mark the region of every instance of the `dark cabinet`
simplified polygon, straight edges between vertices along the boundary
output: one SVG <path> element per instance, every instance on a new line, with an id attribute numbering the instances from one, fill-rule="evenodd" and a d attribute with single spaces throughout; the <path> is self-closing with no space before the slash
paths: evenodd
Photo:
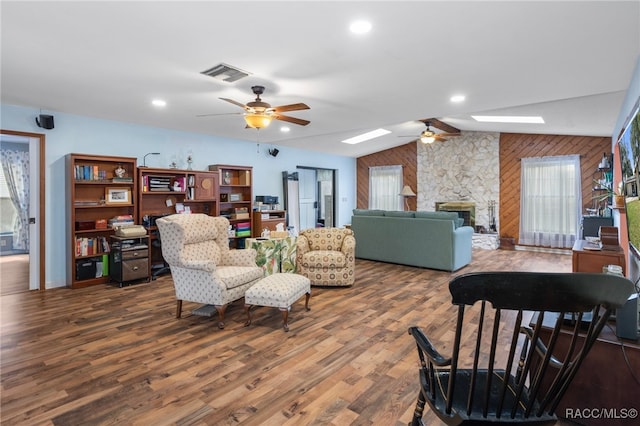
<path id="1" fill-rule="evenodd" d="M 118 283 L 121 287 L 125 284 L 143 280 L 148 282 L 150 277 L 149 246 L 149 235 L 137 237 L 111 237 L 112 244 L 111 244 L 110 267 L 111 281 Z"/>

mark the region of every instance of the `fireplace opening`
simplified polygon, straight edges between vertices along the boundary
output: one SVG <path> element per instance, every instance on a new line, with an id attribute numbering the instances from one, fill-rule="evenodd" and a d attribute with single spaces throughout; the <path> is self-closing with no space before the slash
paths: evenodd
<path id="1" fill-rule="evenodd" d="M 464 220 L 463 226 L 472 226 L 475 230 L 475 203 L 471 202 L 458 202 L 454 201 L 452 202 L 436 202 L 435 209 L 437 211 L 441 211 L 454 212 L 458 214 L 458 216 Z"/>

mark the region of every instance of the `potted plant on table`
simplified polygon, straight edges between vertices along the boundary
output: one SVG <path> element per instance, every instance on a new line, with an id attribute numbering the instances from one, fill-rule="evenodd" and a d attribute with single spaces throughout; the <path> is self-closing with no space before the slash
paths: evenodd
<path id="1" fill-rule="evenodd" d="M 625 203 L 624 186 L 624 182 L 620 181 L 613 195 L 613 207 L 615 207 L 619 208 L 624 207 Z"/>

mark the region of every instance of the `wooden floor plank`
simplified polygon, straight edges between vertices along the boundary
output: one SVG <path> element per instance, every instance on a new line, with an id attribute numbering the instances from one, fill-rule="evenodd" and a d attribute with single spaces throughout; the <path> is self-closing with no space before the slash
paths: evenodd
<path id="1" fill-rule="evenodd" d="M 58 425 L 78 424 L 283 425 L 408 424 L 418 391 L 417 355 L 413 339 L 407 333 L 408 326 L 421 325 L 445 352 L 451 344 L 455 310 L 451 308 L 447 284 L 455 275 L 475 271 L 518 270 L 571 271 L 571 256 L 531 252 L 474 250 L 472 264 L 454 273 L 361 260 L 356 263 L 357 281 L 352 288 L 312 288 L 311 311 L 304 310 L 303 300 L 296 303 L 289 314 L 290 333 L 283 332 L 281 313 L 276 309 L 261 307 L 254 309 L 252 325 L 246 328 L 242 301 L 235 302 L 227 309 L 225 330 L 219 330 L 214 319 L 188 313 L 199 305 L 185 302 L 183 318 L 176 320 L 173 284 L 168 275 L 150 283 L 121 288 L 109 285 L 79 289 L 62 289 L 1 295 L 0 354 L 1 394 L 0 418 L 3 425 L 43 424 Z M 440 424 L 428 410 L 424 417 L 427 424 Z"/>

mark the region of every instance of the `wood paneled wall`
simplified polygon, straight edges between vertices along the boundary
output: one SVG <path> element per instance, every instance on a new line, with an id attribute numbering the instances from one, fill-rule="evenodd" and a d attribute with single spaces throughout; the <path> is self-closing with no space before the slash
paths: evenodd
<path id="1" fill-rule="evenodd" d="M 357 158 L 357 200 L 356 204 L 357 208 L 365 209 L 368 208 L 369 181 L 369 168 L 376 166 L 403 165 L 403 177 L 404 185 L 409 185 L 413 191 L 417 193 L 417 150 L 416 141 L 404 145 Z M 408 197 L 409 210 L 416 210 L 417 201 L 416 197 Z"/>
<path id="2" fill-rule="evenodd" d="M 568 136 L 503 133 L 500 137 L 499 153 L 500 157 L 500 191 L 499 214 L 499 228 L 500 236 L 514 238 L 517 244 L 519 233 L 520 199 L 520 158 L 580 154 L 581 170 L 583 206 L 588 207 L 592 206 L 591 195 L 593 174 L 597 169 L 604 153 L 611 154 L 611 137 Z"/>
<path id="3" fill-rule="evenodd" d="M 591 198 L 592 178 L 604 153 L 611 153 L 611 137 L 547 135 L 505 133 L 500 135 L 500 179 L 499 228 L 500 236 L 513 238 L 518 242 L 520 206 L 520 159 L 526 157 L 535 157 L 577 154 L 581 155 L 581 165 L 583 206 L 591 207 Z M 403 165 L 404 185 L 410 185 L 413 190 L 417 192 L 417 144 L 413 142 L 398 147 L 361 157 L 357 159 L 357 208 L 368 208 L 369 167 L 388 165 Z M 408 198 L 410 211 L 416 209 L 416 198 Z"/>

